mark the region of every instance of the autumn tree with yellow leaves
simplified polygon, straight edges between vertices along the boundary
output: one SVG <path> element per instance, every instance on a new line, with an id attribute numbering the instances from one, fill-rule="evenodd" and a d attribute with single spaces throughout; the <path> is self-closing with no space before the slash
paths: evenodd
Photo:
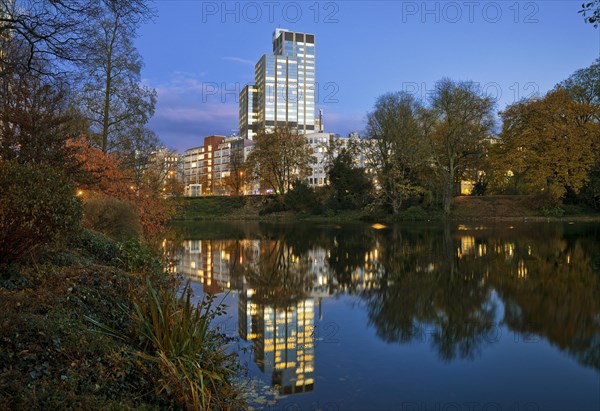
<path id="1" fill-rule="evenodd" d="M 504 170 L 507 177 L 507 183 L 514 186 L 520 193 L 547 193 L 556 204 L 560 203 L 569 189 L 576 193 L 583 187 L 598 156 L 597 152 L 600 141 L 600 125 L 592 120 L 597 114 L 598 108 L 592 105 L 575 101 L 568 90 L 558 89 L 539 99 L 531 99 L 513 104 L 500 114 L 503 121 L 503 125 L 498 147 L 497 168 Z"/>

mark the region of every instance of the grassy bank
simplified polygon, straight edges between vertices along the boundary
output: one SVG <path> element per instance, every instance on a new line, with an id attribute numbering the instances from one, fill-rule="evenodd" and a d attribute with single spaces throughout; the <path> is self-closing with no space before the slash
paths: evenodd
<path id="1" fill-rule="evenodd" d="M 459 221 L 468 220 L 496 220 L 517 221 L 521 220 L 558 221 L 562 219 L 600 221 L 600 212 L 580 206 L 564 205 L 560 208 L 546 209 L 541 206 L 534 196 L 460 196 L 455 198 L 451 214 L 446 218 L 440 210 L 426 209 L 419 206 L 409 207 L 396 216 L 359 210 L 327 210 L 319 214 L 303 211 L 281 210 L 272 198 L 256 196 L 224 197 L 215 196 L 182 198 L 178 201 L 179 209 L 176 220 L 273 220 L 296 221 L 329 222 L 377 221 L 390 223 L 396 221 L 440 221 L 446 219 Z"/>
<path id="2" fill-rule="evenodd" d="M 600 212 L 581 205 L 565 204 L 559 207 L 551 208 L 546 208 L 537 196 L 496 195 L 496 196 L 460 196 L 455 198 L 451 218 L 457 220 L 476 220 L 487 219 L 510 220 L 545 221 L 550 220 L 554 221 L 567 220 L 595 221 L 600 220 Z"/>
<path id="3" fill-rule="evenodd" d="M 253 217 L 258 218 L 258 213 L 261 206 L 261 197 L 256 196 L 207 196 L 203 197 L 182 197 L 177 201 L 178 209 L 175 219 L 188 220 L 220 219 L 232 218 L 249 218 Z"/>
<path id="4" fill-rule="evenodd" d="M 226 353 L 226 339 L 210 329 L 209 323 L 221 310 L 205 300 L 199 307 L 191 305 L 191 296 L 188 292 L 177 293 L 177 284 L 162 273 L 160 262 L 139 242 L 116 243 L 97 233 L 83 230 L 77 237 L 59 247 L 55 246 L 42 252 L 36 262 L 12 266 L 0 275 L 0 309 L 3 315 L 0 325 L 0 402 L 5 409 L 143 409 L 236 409 L 241 406 L 240 393 L 232 382 L 238 371 L 234 355 Z"/>

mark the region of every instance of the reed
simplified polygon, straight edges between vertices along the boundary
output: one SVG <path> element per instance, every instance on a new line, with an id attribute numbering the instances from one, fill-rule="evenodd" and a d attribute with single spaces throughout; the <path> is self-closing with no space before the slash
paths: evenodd
<path id="1" fill-rule="evenodd" d="M 155 288 L 148 279 L 145 296 L 142 301 L 134 303 L 134 319 L 137 323 L 143 351 L 140 356 L 157 364 L 162 376 L 156 389 L 161 393 L 165 393 L 188 409 L 199 410 L 220 409 L 239 409 L 242 405 L 241 394 L 233 382 L 238 370 L 235 353 L 227 353 L 225 337 L 210 327 L 211 322 L 225 311 L 222 306 L 214 304 L 214 296 L 207 296 L 197 304 L 192 304 L 192 291 L 188 282 L 180 293 L 170 287 Z"/>

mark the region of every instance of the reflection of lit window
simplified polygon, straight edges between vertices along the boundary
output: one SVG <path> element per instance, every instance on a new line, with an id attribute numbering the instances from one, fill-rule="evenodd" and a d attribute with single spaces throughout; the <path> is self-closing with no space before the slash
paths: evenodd
<path id="1" fill-rule="evenodd" d="M 471 253 L 471 252 L 474 248 L 475 244 L 475 238 L 471 236 L 464 236 L 462 237 L 461 238 L 461 250 L 463 255 L 467 255 Z"/>
<path id="2" fill-rule="evenodd" d="M 517 272 L 518 278 L 525 278 L 527 275 L 528 271 L 526 266 L 524 260 L 520 260 L 518 264 L 518 268 Z"/>
<path id="3" fill-rule="evenodd" d="M 478 253 L 479 257 L 483 257 L 482 256 L 487 254 L 487 246 L 484 244 L 479 244 L 478 247 Z"/>
<path id="4" fill-rule="evenodd" d="M 505 252 L 509 258 L 513 256 L 515 247 L 513 243 L 508 243 L 510 244 L 505 244 L 504 249 Z"/>

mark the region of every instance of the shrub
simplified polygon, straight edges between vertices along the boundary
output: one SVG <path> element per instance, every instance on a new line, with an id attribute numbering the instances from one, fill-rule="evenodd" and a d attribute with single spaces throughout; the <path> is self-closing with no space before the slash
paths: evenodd
<path id="1" fill-rule="evenodd" d="M 119 253 L 117 243 L 100 233 L 89 229 L 81 228 L 78 234 L 71 239 L 72 246 L 78 248 L 86 255 L 90 257 L 95 261 L 99 263 L 114 266 L 116 266 Z"/>
<path id="2" fill-rule="evenodd" d="M 162 376 L 158 388 L 159 392 L 164 392 L 188 409 L 239 409 L 242 405 L 238 390 L 233 382 L 238 370 L 235 353 L 227 353 L 225 349 L 226 342 L 223 336 L 217 333 L 209 324 L 218 316 L 224 314 L 223 305 L 213 306 L 215 296 L 207 296 L 197 305 L 192 304 L 192 294 L 189 282 L 179 295 L 170 287 L 156 288 L 147 280 L 146 295 L 143 301 L 134 303 L 134 320 L 137 324 L 143 351 L 139 355 L 146 360 L 157 364 Z"/>
<path id="3" fill-rule="evenodd" d="M 124 241 L 129 239 L 138 237 L 141 232 L 140 218 L 130 203 L 111 197 L 102 194 L 92 193 L 85 198 L 84 205 L 84 216 L 83 225 L 96 231 L 100 232 L 117 241 Z"/>
<path id="4" fill-rule="evenodd" d="M 19 164 L 14 162 L 0 161 L 0 185 L 2 192 L 0 199 L 0 261 L 5 264 L 15 262 L 32 253 L 41 245 L 48 244 L 78 228 L 81 220 L 82 212 L 81 202 L 76 198 L 74 187 L 68 182 L 60 171 L 46 165 L 34 164 Z"/>
<path id="5" fill-rule="evenodd" d="M 555 207 L 553 208 L 543 208 L 542 207 L 541 212 L 543 216 L 552 217 L 560 217 L 564 216 L 565 212 L 565 210 L 561 207 Z"/>
<path id="6" fill-rule="evenodd" d="M 409 207 L 401 213 L 400 218 L 401 220 L 416 221 L 423 221 L 427 220 L 431 218 L 431 214 L 418 205 Z"/>
<path id="7" fill-rule="evenodd" d="M 268 196 L 265 201 L 259 212 L 259 216 L 269 215 L 268 214 L 286 211 L 287 209 L 284 203 L 278 197 L 274 196 Z"/>
<path id="8" fill-rule="evenodd" d="M 298 211 L 312 212 L 317 213 L 320 205 L 313 189 L 304 181 L 297 180 L 293 182 L 292 189 L 287 192 L 284 196 L 285 205 L 291 210 Z"/>
<path id="9" fill-rule="evenodd" d="M 117 245 L 118 249 L 118 255 L 119 267 L 127 271 L 134 272 L 147 272 L 151 274 L 160 273 L 163 271 L 163 265 L 161 261 L 152 250 L 137 239 L 133 238 Z"/>

